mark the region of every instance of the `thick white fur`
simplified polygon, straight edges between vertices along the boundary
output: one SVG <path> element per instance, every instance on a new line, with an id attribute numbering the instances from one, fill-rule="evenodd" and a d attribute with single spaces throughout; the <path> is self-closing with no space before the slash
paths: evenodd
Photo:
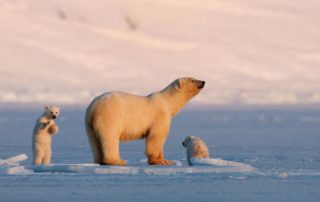
<path id="1" fill-rule="evenodd" d="M 95 98 L 88 107 L 86 113 L 86 118 L 85 123 L 88 137 L 93 153 L 95 163 L 113 165 L 126 165 L 125 161 L 121 159 L 119 151 L 119 145 L 121 141 L 129 141 L 146 138 L 146 146 L 145 153 L 148 158 L 148 164 L 167 165 L 171 165 L 172 161 L 164 159 L 163 149 L 169 130 L 171 122 L 171 118 L 194 96 L 203 88 L 205 82 L 190 78 L 182 78 L 174 81 L 167 87 L 161 91 L 153 93 L 148 96 L 141 96 L 120 92 L 105 93 Z"/>
<path id="2" fill-rule="evenodd" d="M 34 128 L 33 135 L 33 163 L 36 164 L 50 164 L 51 162 L 51 143 L 52 135 L 56 134 L 58 131 L 58 127 L 55 123 L 54 119 L 59 115 L 60 110 L 59 108 L 54 106 L 49 106 L 51 107 L 46 106 L 43 114 L 37 121 Z"/>
<path id="3" fill-rule="evenodd" d="M 185 148 L 186 148 L 187 160 L 189 165 L 193 165 L 192 157 L 193 158 L 209 158 L 209 151 L 207 145 L 204 143 L 205 142 L 198 137 L 192 136 L 187 136 L 183 142 L 182 143 Z"/>

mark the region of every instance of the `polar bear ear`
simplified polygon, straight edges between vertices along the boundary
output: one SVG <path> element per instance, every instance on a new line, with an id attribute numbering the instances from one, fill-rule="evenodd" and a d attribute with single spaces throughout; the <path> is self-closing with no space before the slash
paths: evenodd
<path id="1" fill-rule="evenodd" d="M 190 135 L 188 136 L 190 140 L 196 139 L 196 137 L 194 135 Z"/>
<path id="2" fill-rule="evenodd" d="M 49 108 L 49 106 L 47 105 L 45 105 L 44 110 L 48 110 Z"/>

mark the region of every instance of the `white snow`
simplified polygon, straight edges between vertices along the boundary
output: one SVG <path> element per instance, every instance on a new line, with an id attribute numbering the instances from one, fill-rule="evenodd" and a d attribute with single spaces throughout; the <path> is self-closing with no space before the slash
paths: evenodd
<path id="1" fill-rule="evenodd" d="M 23 161 L 27 159 L 28 158 L 26 154 L 21 154 L 5 159 L 0 159 L 0 174 L 3 170 L 4 171 L 8 174 L 29 174 L 33 172 L 30 170 L 25 169 L 24 166 L 20 166 L 21 161 Z"/>
<path id="2" fill-rule="evenodd" d="M 249 165 L 238 162 L 224 160 L 220 158 L 197 158 L 193 157 L 190 159 L 193 165 L 208 165 L 225 166 L 249 166 Z"/>
<path id="3" fill-rule="evenodd" d="M 299 169 L 287 171 L 283 170 L 269 170 L 261 172 L 250 165 L 239 162 L 224 160 L 220 158 L 190 158 L 194 166 L 189 166 L 185 165 L 185 159 L 181 160 L 174 160 L 175 165 L 171 166 L 148 166 L 145 159 L 140 160 L 136 163 L 126 166 L 102 166 L 98 164 L 91 163 L 73 164 L 61 164 L 39 165 L 21 165 L 21 162 L 28 158 L 26 154 L 20 154 L 4 160 L 0 158 L 0 173 L 5 173 L 11 175 L 21 175 L 43 173 L 67 173 L 100 174 L 142 175 L 166 175 L 189 174 L 212 173 L 228 173 L 233 174 L 240 173 L 247 174 L 249 173 L 264 176 L 273 176 L 281 178 L 287 178 L 291 176 L 318 176 L 320 175 L 318 170 L 303 170 Z"/>
<path id="4" fill-rule="evenodd" d="M 135 174 L 139 174 L 139 168 L 131 167 L 124 167 L 110 166 L 112 167 L 104 168 L 96 168 L 94 171 L 95 173 L 100 174 L 129 174 L 133 175 Z"/>
<path id="5" fill-rule="evenodd" d="M 191 166 L 183 165 L 182 161 L 174 160 L 175 164 L 174 166 L 148 166 L 144 160 L 137 161 L 141 163 L 124 166 L 102 166 L 98 164 L 91 163 L 73 164 L 61 164 L 39 165 L 21 165 L 20 162 L 28 158 L 24 153 L 4 160 L 0 160 L 0 173 L 5 173 L 9 175 L 27 175 L 41 173 L 69 173 L 92 174 L 117 175 L 137 175 L 141 176 L 146 175 L 157 175 L 161 176 L 185 174 L 190 174 L 213 173 L 220 174 L 218 173 L 231 174 L 230 178 L 245 179 L 245 176 L 233 176 L 237 174 L 253 174 L 268 177 L 275 177 L 284 178 L 300 176 L 319 176 L 320 174 L 318 170 L 309 169 L 292 169 L 289 171 L 280 169 L 272 169 L 261 171 L 257 170 L 253 167 L 251 165 L 233 161 L 229 161 L 218 158 L 192 158 L 191 161 L 195 166 Z"/>
<path id="6" fill-rule="evenodd" d="M 97 164 L 88 163 L 86 164 L 61 164 L 39 165 L 20 165 L 19 162 L 27 159 L 27 155 L 23 154 L 4 160 L 2 165 L 6 165 L 6 174 L 12 174 L 17 175 L 22 174 L 47 173 L 77 173 L 112 174 L 123 174 L 138 175 L 136 174 L 168 175 L 188 173 L 246 173 L 255 172 L 255 169 L 249 165 L 237 162 L 227 161 L 220 159 L 193 159 L 192 161 L 196 165 L 208 165 L 205 167 L 198 166 L 191 167 L 187 166 L 183 166 L 181 161 L 177 160 L 174 160 L 175 166 L 147 166 L 143 160 L 138 161 L 145 164 L 139 164 L 132 166 L 101 166 Z"/>
<path id="7" fill-rule="evenodd" d="M 320 72 L 320 1 L 310 0 L 306 2 L 287 0 L 265 0 L 255 1 L 243 0 L 233 1 L 205 0 L 201 1 L 191 0 L 180 1 L 176 0 L 111 0 L 101 1 L 79 0 L 14 0 L 0 0 L 0 75 L 0 103 L 44 103 L 51 102 L 65 104 L 85 104 L 97 94 L 108 91 L 121 90 L 144 95 L 162 88 L 176 78 L 189 75 L 208 81 L 205 88 L 193 102 L 207 104 L 309 104 L 320 103 L 320 88 L 318 84 Z"/>
<path id="8" fill-rule="evenodd" d="M 139 164 L 132 166 L 101 166 L 98 164 L 89 163 L 81 164 L 61 164 L 39 165 L 20 165 L 20 162 L 28 158 L 26 154 L 21 154 L 4 160 L 0 160 L 0 164 L 1 168 L 5 168 L 7 174 L 12 174 L 17 175 L 22 174 L 47 173 L 84 173 L 107 174 L 129 174 L 133 175 L 140 174 L 168 175 L 182 173 L 207 173 L 212 172 L 221 173 L 238 173 L 255 172 L 255 169 L 249 165 L 236 162 L 229 161 L 225 161 L 221 159 L 211 159 L 207 160 L 199 159 L 195 159 L 194 162 L 196 162 L 200 165 L 206 164 L 207 165 L 212 165 L 212 167 L 195 167 L 183 166 L 181 161 L 177 160 L 174 160 L 175 166 L 146 166 L 144 160 L 139 160 L 144 164 Z"/>
<path id="9" fill-rule="evenodd" d="M 35 173 L 31 170 L 27 169 L 23 166 L 15 166 L 17 167 L 12 167 L 7 169 L 7 174 L 14 175 L 21 175 L 31 174 Z"/>
<path id="10" fill-rule="evenodd" d="M 29 170 L 31 170 L 38 173 L 39 172 L 59 173 L 89 173 L 93 170 L 98 166 L 100 165 L 96 164 L 51 164 L 49 165 L 26 165 L 25 168 Z"/>
<path id="11" fill-rule="evenodd" d="M 250 166 L 208 166 L 204 167 L 174 166 L 158 166 L 138 165 L 121 167 L 117 166 L 105 166 L 85 164 L 54 164 L 50 165 L 26 165 L 22 168 L 14 167 L 18 170 L 13 170 L 7 174 L 17 174 L 21 173 L 26 174 L 21 170 L 27 171 L 33 173 L 43 173 L 41 172 L 50 173 L 81 173 L 104 174 L 118 174 L 141 175 L 145 174 L 162 175 L 168 175 L 190 173 L 188 174 L 203 173 L 250 173 L 256 170 Z"/>
<path id="12" fill-rule="evenodd" d="M 0 166 L 5 165 L 10 166 L 19 165 L 20 162 L 26 160 L 28 158 L 26 154 L 19 154 L 21 155 L 14 156 L 7 159 L 0 159 Z"/>

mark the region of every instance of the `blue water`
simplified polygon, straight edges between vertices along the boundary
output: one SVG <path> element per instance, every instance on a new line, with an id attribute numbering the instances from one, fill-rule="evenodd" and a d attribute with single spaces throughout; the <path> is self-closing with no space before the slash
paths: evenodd
<path id="1" fill-rule="evenodd" d="M 71 173 L 39 173 L 11 175 L 1 170 L 0 175 L 0 201 L 133 201 L 304 201 L 320 201 L 320 108 L 205 108 L 199 109 L 189 107 L 176 116 L 173 121 L 169 137 L 165 147 L 165 155 L 167 159 L 179 160 L 183 163 L 182 167 L 172 166 L 173 169 L 188 169 L 185 160 L 185 151 L 181 144 L 185 136 L 192 134 L 201 137 L 208 145 L 212 157 L 248 164 L 256 168 L 256 172 L 243 173 L 233 172 L 168 172 L 153 173 L 125 174 Z M 87 140 L 83 124 L 84 114 L 84 108 L 70 109 L 62 108 L 61 115 L 57 121 L 60 127 L 60 132 L 53 140 L 53 151 L 52 162 L 56 164 L 88 163 L 92 162 L 91 152 Z M 18 154 L 25 153 L 31 158 L 31 142 L 33 124 L 40 114 L 42 109 L 32 110 L 25 110 L 21 109 L 11 110 L 0 109 L 0 159 L 4 159 Z M 121 156 L 128 161 L 128 167 L 155 168 L 140 160 L 145 159 L 144 152 L 144 140 L 121 144 Z M 26 166 L 32 164 L 30 158 L 21 163 Z"/>

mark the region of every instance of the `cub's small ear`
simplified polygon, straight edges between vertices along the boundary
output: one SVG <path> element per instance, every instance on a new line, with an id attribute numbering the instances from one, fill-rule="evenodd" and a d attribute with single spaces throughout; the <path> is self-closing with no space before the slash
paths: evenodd
<path id="1" fill-rule="evenodd" d="M 190 140 L 192 140 L 196 138 L 194 135 L 190 135 L 188 136 Z"/>
<path id="2" fill-rule="evenodd" d="M 179 79 L 175 81 L 174 86 L 175 89 L 180 90 L 180 80 Z"/>

